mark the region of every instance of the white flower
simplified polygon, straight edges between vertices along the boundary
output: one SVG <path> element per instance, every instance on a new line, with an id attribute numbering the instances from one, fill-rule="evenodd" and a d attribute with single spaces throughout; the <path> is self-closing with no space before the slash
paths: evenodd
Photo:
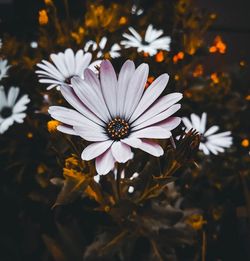
<path id="1" fill-rule="evenodd" d="M 192 115 L 191 113 L 191 122 L 188 118 L 184 117 L 183 116 L 182 120 L 188 131 L 192 128 L 197 130 L 200 133 L 201 137 L 201 142 L 199 148 L 199 149 L 203 151 L 205 155 L 209 155 L 211 151 L 211 153 L 217 155 L 219 151 L 220 152 L 224 152 L 226 150 L 223 148 L 228 148 L 232 145 L 232 141 L 231 132 L 229 131 L 215 134 L 213 134 L 219 130 L 219 127 L 215 125 L 206 130 L 207 113 L 203 112 L 201 118 L 197 115 L 193 113 Z"/>
<path id="2" fill-rule="evenodd" d="M 134 4 L 133 4 L 131 9 L 131 13 L 134 15 L 140 16 L 144 11 L 142 8 L 140 8 Z"/>
<path id="3" fill-rule="evenodd" d="M 44 83 L 51 84 L 47 88 L 48 90 L 66 83 L 70 84 L 71 79 L 74 75 L 83 78 L 83 72 L 90 64 L 92 57 L 91 53 L 86 53 L 84 54 L 83 50 L 78 50 L 75 55 L 72 49 L 67 48 L 64 53 L 60 52 L 57 54 L 51 54 L 50 57 L 53 63 L 44 60 L 36 65 L 42 70 L 37 70 L 36 72 L 39 78 L 39 82 Z"/>
<path id="4" fill-rule="evenodd" d="M 83 160 L 91 160 L 96 158 L 95 164 L 98 174 L 107 174 L 114 166 L 115 162 L 125 163 L 133 157 L 131 147 L 140 149 L 156 157 L 163 155 L 164 151 L 153 139 L 168 139 L 171 135 L 171 130 L 177 127 L 181 120 L 177 117 L 169 117 L 180 109 L 180 104 L 174 104 L 182 98 L 182 93 L 172 93 L 159 98 L 165 88 L 169 78 L 168 74 L 161 74 L 145 91 L 145 85 L 147 81 L 149 69 L 148 64 L 141 64 L 137 69 L 132 61 L 126 61 L 122 67 L 118 77 L 118 80 L 112 64 L 108 60 L 104 60 L 100 65 L 100 78 L 90 69 L 86 69 L 84 73 L 84 80 L 78 77 L 73 77 L 71 82 L 72 86 L 64 85 L 61 88 L 62 94 L 75 110 L 59 106 L 53 106 L 49 108 L 49 112 L 53 118 L 66 125 L 60 125 L 56 128 L 62 132 L 73 135 L 77 135 L 92 143 L 84 149 L 81 156 Z"/>
<path id="5" fill-rule="evenodd" d="M 150 24 L 147 29 L 145 34 L 145 38 L 144 39 L 136 32 L 134 28 L 130 27 L 129 28 L 129 32 L 130 30 L 131 34 L 124 33 L 123 36 L 126 40 L 121 41 L 121 44 L 125 46 L 125 48 L 133 48 L 131 47 L 137 48 L 137 52 L 143 52 L 147 53 L 151 56 L 155 55 L 157 52 L 157 50 L 164 50 L 168 51 L 170 50 L 170 46 L 171 38 L 167 36 L 161 37 L 159 37 L 163 34 L 163 30 L 158 30 L 154 29 L 152 25 Z"/>
<path id="6" fill-rule="evenodd" d="M 14 122 L 21 123 L 23 123 L 23 119 L 26 117 L 26 113 L 23 112 L 27 109 L 26 105 L 31 101 L 28 97 L 28 95 L 24 95 L 17 101 L 18 94 L 20 89 L 17 87 L 11 87 L 7 95 L 5 94 L 4 87 L 0 85 L 0 134 L 4 133 L 10 126 L 14 124 Z"/>
<path id="7" fill-rule="evenodd" d="M 84 48 L 85 52 L 88 51 L 94 51 L 98 50 L 97 54 L 97 58 L 99 58 L 103 57 L 104 50 L 106 46 L 107 42 L 107 37 L 102 37 L 98 45 L 95 41 L 91 40 L 86 43 Z M 120 53 L 119 52 L 121 49 L 121 47 L 117 44 L 116 43 L 112 45 L 110 50 L 108 52 L 111 58 L 116 58 L 120 57 Z"/>
<path id="8" fill-rule="evenodd" d="M 7 65 L 8 61 L 6 60 L 2 60 L 0 57 L 0 81 L 5 77 L 9 76 L 7 74 L 7 72 L 10 67 L 10 65 Z"/>
<path id="9" fill-rule="evenodd" d="M 30 44 L 30 47 L 33 48 L 37 48 L 38 47 L 38 43 L 36 41 L 32 41 Z"/>

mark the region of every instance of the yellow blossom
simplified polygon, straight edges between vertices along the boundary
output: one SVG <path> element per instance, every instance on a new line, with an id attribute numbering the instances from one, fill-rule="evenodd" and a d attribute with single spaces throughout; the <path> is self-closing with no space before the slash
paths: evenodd
<path id="1" fill-rule="evenodd" d="M 208 221 L 204 220 L 203 215 L 199 214 L 194 214 L 190 216 L 189 216 L 186 221 L 186 223 L 193 227 L 193 229 L 198 230 L 202 229 L 203 225 L 207 223 L 207 222 Z"/>
<path id="2" fill-rule="evenodd" d="M 220 36 L 216 36 L 214 40 L 214 41 L 213 45 L 209 48 L 209 52 L 212 53 L 218 52 L 222 54 L 224 54 L 226 51 L 226 44 L 225 44 Z"/>
<path id="3" fill-rule="evenodd" d="M 243 139 L 241 143 L 242 147 L 249 147 L 249 140 L 245 138 L 246 139 Z"/>
<path id="4" fill-rule="evenodd" d="M 195 68 L 195 70 L 193 72 L 193 77 L 199 77 L 203 75 L 203 68 L 202 64 L 198 64 Z"/>
<path id="5" fill-rule="evenodd" d="M 210 77 L 212 81 L 214 84 L 218 84 L 219 82 L 219 78 L 217 73 L 212 73 Z"/>
<path id="6" fill-rule="evenodd" d="M 47 122 L 47 128 L 50 133 L 54 132 L 58 129 L 57 128 L 60 124 L 60 122 L 56 120 L 51 120 Z"/>
<path id="7" fill-rule="evenodd" d="M 52 5 L 53 4 L 52 0 L 44 0 L 44 3 L 47 5 Z"/>
<path id="8" fill-rule="evenodd" d="M 155 57 L 156 62 L 163 62 L 164 60 L 164 53 L 161 51 L 157 53 Z"/>
<path id="9" fill-rule="evenodd" d="M 119 24 L 122 25 L 126 24 L 127 22 L 127 18 L 123 16 L 122 16 L 119 21 Z"/>
<path id="10" fill-rule="evenodd" d="M 48 17 L 47 12 L 44 8 L 43 10 L 40 10 L 39 13 L 39 24 L 42 25 L 46 25 L 48 22 Z"/>

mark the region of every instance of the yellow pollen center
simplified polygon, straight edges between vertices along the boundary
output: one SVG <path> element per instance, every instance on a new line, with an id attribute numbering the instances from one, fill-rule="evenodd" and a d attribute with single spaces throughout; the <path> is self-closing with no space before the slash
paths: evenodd
<path id="1" fill-rule="evenodd" d="M 128 123 L 123 119 L 119 118 L 121 117 L 116 117 L 108 123 L 106 130 L 107 130 L 107 133 L 111 139 L 115 140 L 119 140 L 128 136 L 130 128 Z"/>

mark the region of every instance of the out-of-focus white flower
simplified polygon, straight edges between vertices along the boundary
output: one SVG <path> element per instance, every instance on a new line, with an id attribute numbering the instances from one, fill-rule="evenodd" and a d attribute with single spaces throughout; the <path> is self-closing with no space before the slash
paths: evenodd
<path id="1" fill-rule="evenodd" d="M 18 101 L 17 99 L 20 89 L 17 87 L 11 87 L 7 95 L 5 94 L 4 87 L 0 85 L 0 134 L 4 133 L 10 126 L 14 124 L 14 122 L 21 123 L 23 123 L 23 119 L 26 117 L 26 113 L 23 112 L 27 109 L 27 105 L 30 101 L 27 94 L 22 96 Z"/>
<path id="2" fill-rule="evenodd" d="M 50 85 L 46 88 L 49 90 L 55 87 L 59 87 L 64 83 L 70 84 L 72 77 L 77 76 L 83 79 L 83 74 L 85 69 L 89 67 L 92 57 L 92 53 L 86 53 L 84 54 L 83 50 L 78 50 L 75 55 L 72 49 L 67 48 L 64 53 L 60 52 L 57 54 L 51 54 L 50 57 L 53 63 L 44 60 L 36 65 L 41 69 L 36 71 L 38 75 L 40 83 L 45 83 Z"/>
<path id="3" fill-rule="evenodd" d="M 211 127 L 206 130 L 207 114 L 207 113 L 203 112 L 201 118 L 197 115 L 193 113 L 190 117 L 191 117 L 191 122 L 188 118 L 184 117 L 183 116 L 182 120 L 188 131 L 193 128 L 194 129 L 195 129 L 199 132 L 201 136 L 201 140 L 200 144 L 199 149 L 202 150 L 205 155 L 209 155 L 211 151 L 211 153 L 216 155 L 220 152 L 224 152 L 226 150 L 223 148 L 228 148 L 232 145 L 232 141 L 231 132 L 229 131 L 224 132 L 220 133 L 216 133 L 219 129 L 219 127 L 215 125 Z"/>
<path id="4" fill-rule="evenodd" d="M 7 72 L 10 67 L 10 65 L 8 65 L 8 61 L 6 60 L 4 60 L 0 58 L 0 82 L 3 78 L 7 77 L 8 77 L 8 76 Z"/>
<path id="5" fill-rule="evenodd" d="M 98 51 L 97 54 L 97 58 L 99 58 L 103 57 L 104 50 L 106 46 L 107 42 L 107 37 L 102 37 L 99 43 L 99 44 L 92 40 L 88 41 L 85 45 L 84 50 L 85 52 L 90 51 Z M 121 47 L 116 43 L 112 45 L 110 50 L 108 52 L 111 58 L 116 58 L 120 57 L 120 53 L 119 52 L 121 49 Z"/>
<path id="6" fill-rule="evenodd" d="M 119 74 L 118 79 L 112 65 L 109 60 L 104 60 L 100 66 L 100 78 L 92 70 L 86 69 L 84 73 L 84 81 L 79 77 L 72 77 L 71 86 L 62 85 L 61 90 L 63 97 L 76 109 L 74 110 L 59 106 L 53 106 L 49 108 L 49 112 L 53 118 L 64 124 L 57 127 L 58 130 L 65 133 L 79 136 L 92 143 L 84 149 L 81 156 L 83 160 L 89 160 L 96 159 L 95 163 L 98 174 L 107 174 L 114 166 L 115 162 L 124 163 L 131 159 L 133 155 L 131 148 L 137 148 L 157 157 L 161 156 L 164 152 L 161 146 L 151 139 L 166 139 L 171 137 L 171 131 L 179 125 L 181 120 L 177 117 L 171 117 L 174 113 L 180 109 L 180 104 L 176 104 L 182 97 L 182 93 L 172 93 L 159 98 L 159 97 L 166 87 L 169 77 L 166 73 L 159 76 L 145 91 L 145 85 L 147 81 L 148 77 L 149 68 L 147 64 L 142 64 L 136 69 L 133 62 L 129 60 L 124 63 Z"/>
<path id="7" fill-rule="evenodd" d="M 34 49 L 38 47 L 38 43 L 36 41 L 32 41 L 30 44 L 31 48 L 35 48 Z"/>
<path id="8" fill-rule="evenodd" d="M 2 47 L 2 39 L 0 37 L 0 50 Z"/>
<path id="9" fill-rule="evenodd" d="M 131 9 L 131 13 L 134 15 L 141 16 L 139 15 L 143 14 L 144 10 L 142 8 L 138 8 L 138 6 L 137 6 L 134 4 L 133 4 Z"/>
<path id="10" fill-rule="evenodd" d="M 143 52 L 147 53 L 151 56 L 155 55 L 156 54 L 158 50 L 164 50 L 169 51 L 170 49 L 171 38 L 167 36 L 159 37 L 163 35 L 163 30 L 158 30 L 154 29 L 152 25 L 150 24 L 147 28 L 144 39 L 143 39 L 140 34 L 134 29 L 135 28 L 129 27 L 129 32 L 130 30 L 131 34 L 123 33 L 123 37 L 127 39 L 121 41 L 121 45 L 124 45 L 126 49 L 127 48 L 137 48 L 137 52 Z"/>

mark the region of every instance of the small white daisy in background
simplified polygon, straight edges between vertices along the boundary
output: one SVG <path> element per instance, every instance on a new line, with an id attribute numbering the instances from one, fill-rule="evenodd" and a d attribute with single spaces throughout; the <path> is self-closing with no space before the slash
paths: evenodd
<path id="1" fill-rule="evenodd" d="M 8 77 L 8 76 L 7 72 L 10 67 L 10 65 L 8 65 L 8 61 L 6 60 L 4 60 L 0 58 L 0 82 L 3 78 L 7 77 Z"/>
<path id="2" fill-rule="evenodd" d="M 25 110 L 27 109 L 27 105 L 30 101 L 30 100 L 27 94 L 22 96 L 18 101 L 17 98 L 19 94 L 20 89 L 17 87 L 11 87 L 9 90 L 7 95 L 5 94 L 4 87 L 0 85 L 0 134 L 4 133 L 10 126 L 14 124 L 14 122 L 21 123 L 23 123 L 23 121 L 26 116 Z"/>
<path id="3" fill-rule="evenodd" d="M 71 79 L 74 75 L 83 78 L 83 73 L 85 69 L 89 67 L 92 57 L 92 53 L 86 53 L 84 54 L 83 50 L 78 50 L 75 55 L 72 49 L 67 48 L 64 53 L 60 52 L 56 54 L 51 54 L 50 57 L 53 63 L 44 60 L 36 65 L 41 69 L 36 71 L 39 78 L 39 82 L 49 84 L 47 88 L 49 90 L 55 87 L 60 87 L 64 83 L 70 84 Z"/>
<path id="4" fill-rule="evenodd" d="M 84 50 L 85 52 L 90 51 L 98 51 L 97 54 L 97 58 L 99 58 L 103 57 L 105 46 L 106 48 L 107 41 L 107 37 L 102 37 L 99 43 L 94 42 L 96 41 L 91 40 L 86 43 L 84 47 Z M 116 58 L 120 57 L 120 53 L 119 52 L 121 49 L 121 47 L 117 44 L 116 43 L 112 45 L 110 50 L 108 52 L 111 58 Z"/>
<path id="5" fill-rule="evenodd" d="M 34 49 L 38 47 L 38 43 L 36 41 L 32 41 L 30 44 L 30 47 Z"/>
<path id="6" fill-rule="evenodd" d="M 129 28 L 129 32 L 130 30 L 131 34 L 124 33 L 123 36 L 126 40 L 121 41 L 121 45 L 124 45 L 126 49 L 127 48 L 137 48 L 137 52 L 143 52 L 147 53 L 151 56 L 155 55 L 156 54 L 158 50 L 164 50 L 169 51 L 170 49 L 171 38 L 167 36 L 159 37 L 163 35 L 163 30 L 155 30 L 151 24 L 147 27 L 146 33 L 145 31 L 145 36 L 143 39 L 141 36 L 138 32 L 136 32 L 134 28 L 130 27 Z"/>
<path id="7" fill-rule="evenodd" d="M 53 106 L 49 108 L 49 112 L 53 118 L 63 123 L 57 127 L 58 130 L 65 133 L 79 136 L 92 143 L 83 150 L 81 157 L 84 161 L 95 159 L 97 173 L 101 175 L 106 174 L 114 167 L 115 162 L 125 163 L 133 157 L 133 153 L 130 147 L 140 149 L 154 156 L 158 157 L 162 156 L 164 152 L 161 146 L 157 142 L 151 139 L 166 139 L 171 137 L 171 131 L 179 125 L 182 120 L 178 117 L 171 117 L 174 113 L 180 109 L 180 104 L 176 104 L 182 97 L 182 93 L 173 93 L 160 97 L 167 84 L 169 77 L 166 73 L 156 78 L 146 90 L 145 86 L 148 78 L 149 68 L 147 64 L 142 64 L 136 68 L 133 62 L 129 60 L 124 63 L 120 71 L 118 78 L 110 61 L 104 60 L 100 66 L 100 73 L 99 78 L 94 72 L 89 69 L 84 70 L 84 81 L 79 77 L 72 77 L 71 86 L 64 85 L 60 87 L 63 96 L 74 109 L 71 109 L 59 106 Z"/>
<path id="8" fill-rule="evenodd" d="M 141 8 L 140 8 L 134 4 L 133 4 L 131 9 L 131 13 L 134 15 L 141 16 L 139 15 L 143 14 L 144 10 Z"/>
<path id="9" fill-rule="evenodd" d="M 197 130 L 200 134 L 201 136 L 201 140 L 200 144 L 199 149 L 202 150 L 205 155 L 209 155 L 211 151 L 211 153 L 216 155 L 220 152 L 224 152 L 226 150 L 223 148 L 228 148 L 232 145 L 232 141 L 231 132 L 229 131 L 219 133 L 215 133 L 219 130 L 219 127 L 215 125 L 211 127 L 206 130 L 207 114 L 207 113 L 203 112 L 201 118 L 197 115 L 193 113 L 190 117 L 191 117 L 191 122 L 188 118 L 184 117 L 183 116 L 182 120 L 188 131 L 192 128 Z"/>

